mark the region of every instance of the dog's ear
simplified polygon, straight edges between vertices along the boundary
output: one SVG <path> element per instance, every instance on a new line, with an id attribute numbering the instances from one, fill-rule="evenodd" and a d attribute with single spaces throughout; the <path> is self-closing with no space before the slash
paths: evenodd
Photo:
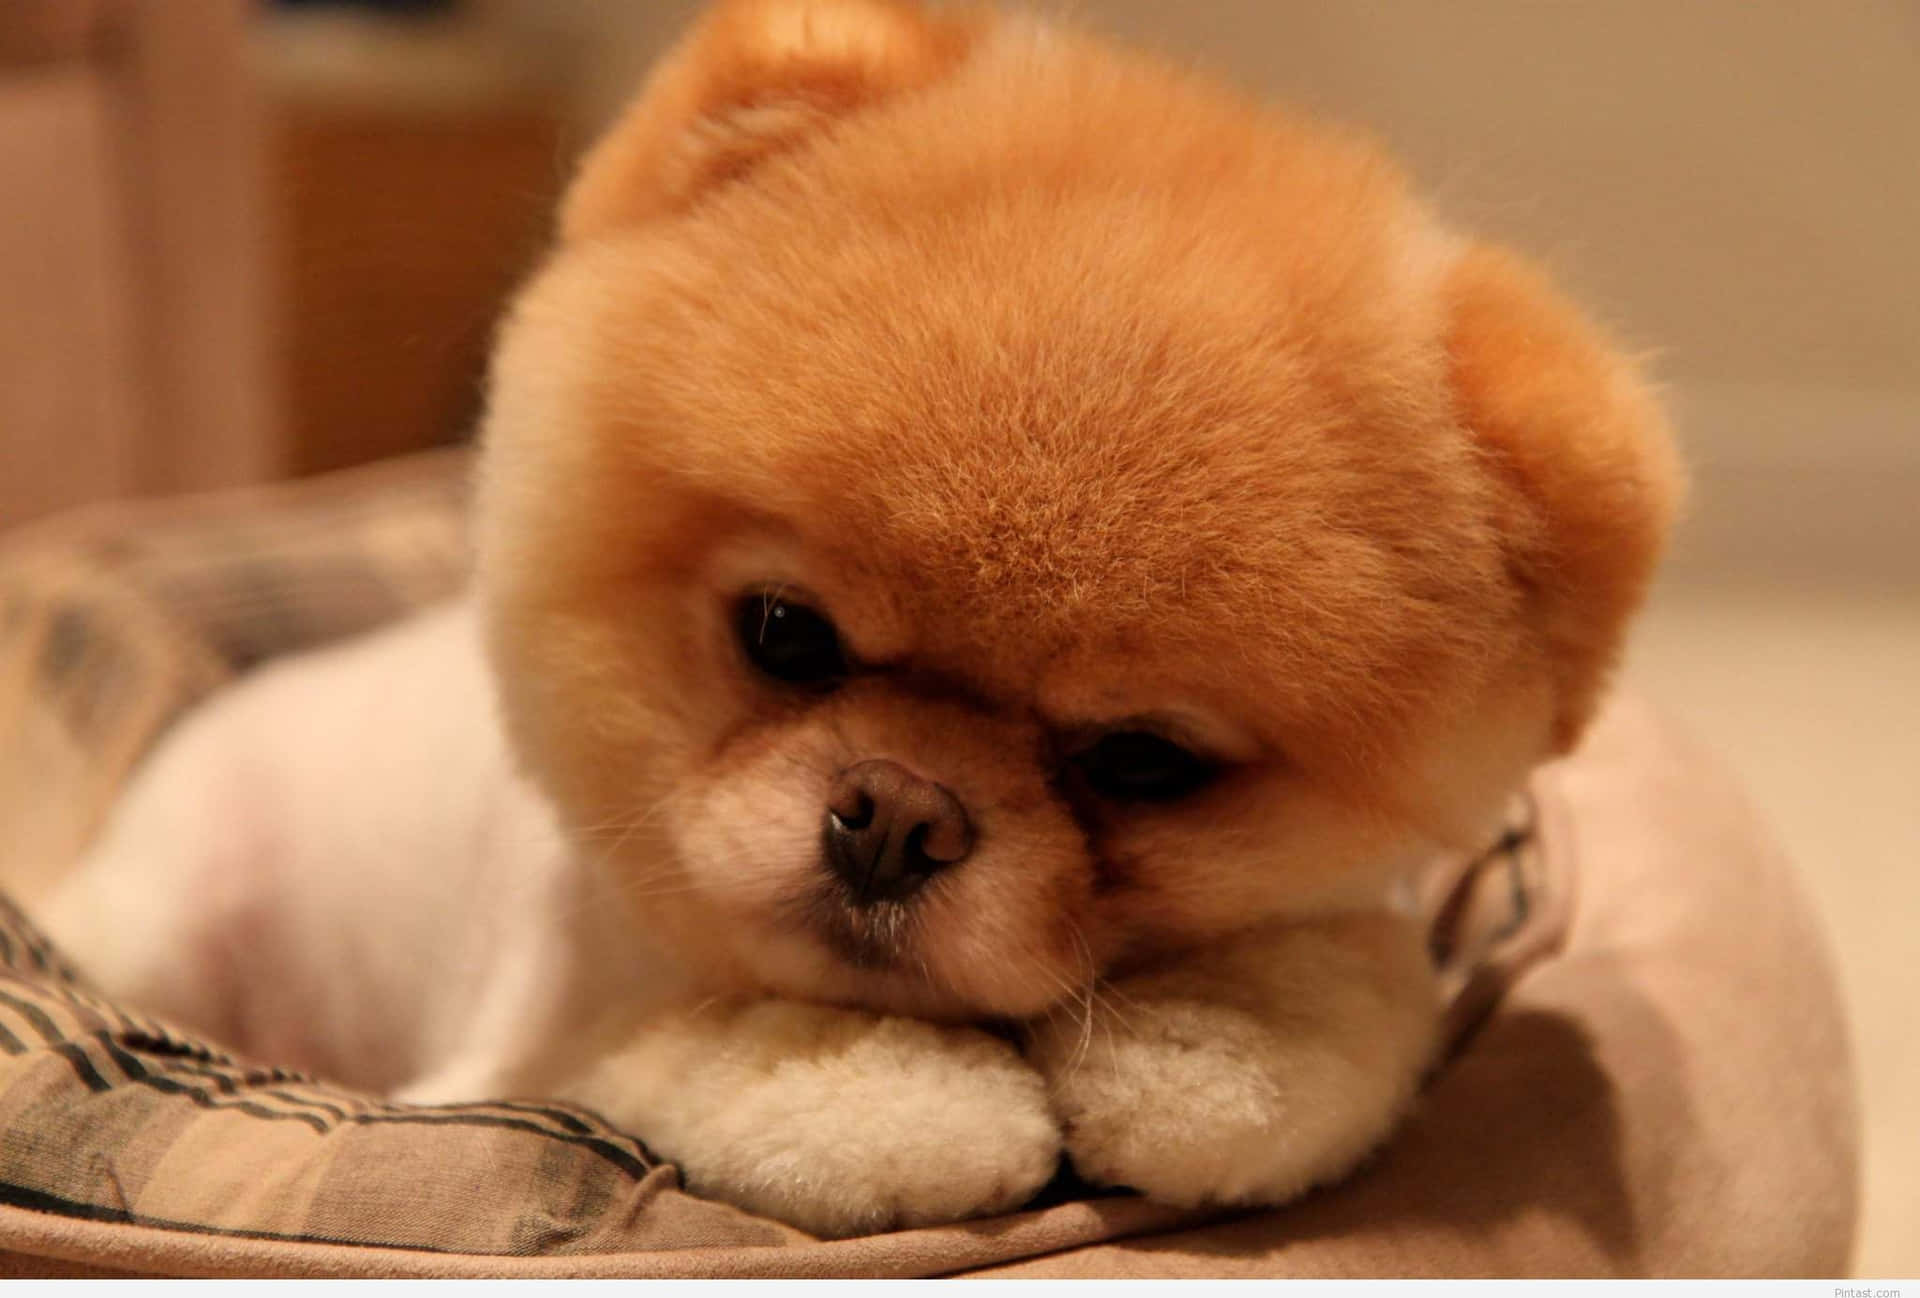
<path id="1" fill-rule="evenodd" d="M 932 83 L 964 53 L 973 25 L 967 20 L 935 17 L 902 0 L 721 0 L 659 64 L 641 93 L 587 157 L 561 211 L 561 238 L 585 239 L 686 207 L 712 188 L 744 175 L 755 166 L 868 104 Z"/>
<path id="2" fill-rule="evenodd" d="M 1447 288 L 1449 358 L 1462 415 L 1507 487 L 1509 567 L 1523 591 L 1555 692 L 1552 749 L 1564 753 L 1579 741 L 1621 648 L 1628 621 L 1642 600 L 1684 491 L 1684 475 L 1661 409 L 1630 363 L 1526 262 L 1500 249 L 1477 245 L 1464 250 L 1450 272 Z"/>

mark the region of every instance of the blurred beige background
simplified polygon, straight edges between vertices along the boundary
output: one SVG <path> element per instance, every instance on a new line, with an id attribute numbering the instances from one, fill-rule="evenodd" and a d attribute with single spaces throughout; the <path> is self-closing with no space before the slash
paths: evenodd
<path id="1" fill-rule="evenodd" d="M 1496 0 L 1079 0 L 1079 21 L 1222 72 L 1252 89 L 1373 128 L 1459 225 L 1507 239 L 1544 259 L 1619 335 L 1654 358 L 1696 472 L 1695 505 L 1630 663 L 1629 676 L 1719 744 L 1798 859 L 1827 917 L 1853 1012 L 1867 1135 L 1862 1275 L 1920 1275 L 1920 1048 L 1908 1022 L 1920 985 L 1920 396 L 1920 7 L 1898 0 L 1616 0 L 1593 5 Z M 0 0 L 0 526 L 86 499 L 307 472 L 458 438 L 472 417 L 489 322 L 503 292 L 536 253 L 547 209 L 573 155 L 695 6 L 683 0 L 470 0 L 455 16 L 413 21 L 256 9 L 237 0 Z"/>

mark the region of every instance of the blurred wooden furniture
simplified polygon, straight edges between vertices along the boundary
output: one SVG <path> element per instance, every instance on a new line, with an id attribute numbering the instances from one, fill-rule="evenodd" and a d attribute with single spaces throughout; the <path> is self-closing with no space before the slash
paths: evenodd
<path id="1" fill-rule="evenodd" d="M 251 0 L 0 0 L 0 529 L 87 501 L 193 491 L 337 468 L 460 439 L 474 421 L 493 321 L 508 290 L 534 257 L 567 165 L 554 113 L 522 53 L 476 24 L 325 15 L 266 18 Z"/>
<path id="2" fill-rule="evenodd" d="M 274 395 L 261 115 L 246 56 L 247 0 L 7 0 L 0 4 L 0 527 L 87 500 L 208 488 L 273 476 L 287 460 Z"/>
<path id="3" fill-rule="evenodd" d="M 345 11 L 290 12 L 259 23 L 257 44 L 269 129 L 269 204 L 280 248 L 278 280 L 285 304 L 281 377 L 286 395 L 289 471 L 303 475 L 401 454 L 463 438 L 474 424 L 494 321 L 508 292 L 533 262 L 567 168 L 549 92 L 527 55 L 482 22 L 459 17 L 395 17 Z"/>

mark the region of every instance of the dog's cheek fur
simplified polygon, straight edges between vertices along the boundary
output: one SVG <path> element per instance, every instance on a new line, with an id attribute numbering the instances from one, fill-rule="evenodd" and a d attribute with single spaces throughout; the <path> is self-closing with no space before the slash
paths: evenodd
<path id="1" fill-rule="evenodd" d="M 793 922 L 800 904 L 822 882 L 819 840 L 824 793 L 830 773 L 838 767 L 837 748 L 823 728 L 802 716 L 751 719 L 692 760 L 677 774 L 677 791 L 662 818 L 663 848 L 655 859 L 626 857 L 610 864 L 631 878 L 657 871 L 673 879 L 663 889 L 710 918 L 704 943 L 731 952 L 745 991 L 775 990 L 826 998 L 848 991 L 840 965 L 805 926 Z M 656 900 L 641 889 L 634 921 L 644 925 Z"/>
<path id="2" fill-rule="evenodd" d="M 1106 864 L 1105 886 L 1095 905 L 1102 932 L 1112 932 L 1122 967 L 1197 946 L 1229 934 L 1276 921 L 1377 904 L 1413 855 L 1430 841 L 1376 808 L 1356 804 L 1297 776 L 1247 774 L 1185 806 L 1111 809 L 1096 836 Z"/>

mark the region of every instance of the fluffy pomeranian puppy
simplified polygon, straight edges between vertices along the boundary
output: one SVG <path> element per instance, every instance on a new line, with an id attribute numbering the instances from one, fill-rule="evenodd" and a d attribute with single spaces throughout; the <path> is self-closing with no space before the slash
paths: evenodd
<path id="1" fill-rule="evenodd" d="M 833 1235 L 1015 1208 L 1069 1157 L 1081 1176 L 1182 1204 L 1277 1204 L 1352 1167 L 1406 1108 L 1436 1039 L 1433 975 L 1399 884 L 1434 851 L 1478 844 L 1527 770 L 1579 740 L 1661 547 L 1680 480 L 1662 417 L 1629 364 L 1522 260 L 1444 230 L 1369 142 L 1249 104 L 1190 75 L 1025 16 L 929 12 L 887 0 L 737 0 L 700 21 L 585 162 L 564 204 L 556 248 L 511 309 L 494 360 L 477 501 L 478 575 L 470 598 L 405 626 L 258 674 L 186 721 L 147 764 L 91 857 L 50 905 L 52 929 L 105 986 L 249 1049 L 414 1101 L 545 1094 L 591 1104 L 680 1164 L 692 1188 Z"/>

